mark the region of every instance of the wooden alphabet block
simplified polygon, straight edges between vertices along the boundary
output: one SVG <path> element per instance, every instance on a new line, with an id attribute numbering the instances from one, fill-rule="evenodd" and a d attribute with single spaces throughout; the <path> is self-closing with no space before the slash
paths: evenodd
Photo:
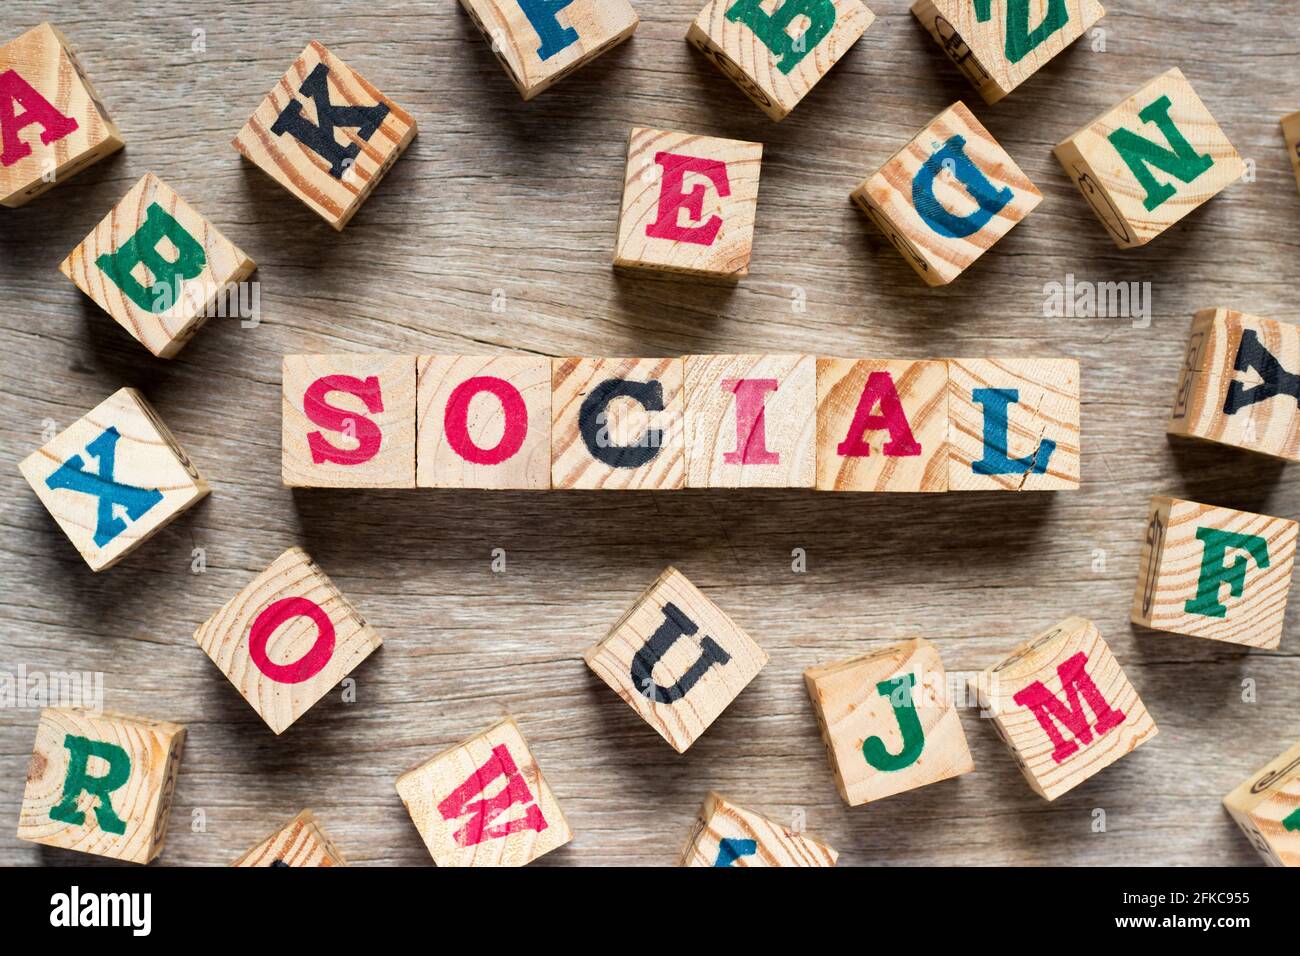
<path id="1" fill-rule="evenodd" d="M 148 402 L 137 390 L 124 387 L 20 463 L 20 472 L 92 570 L 99 571 L 112 566 L 209 493 L 209 486 Z"/>
<path id="2" fill-rule="evenodd" d="M 169 358 L 177 354 L 216 310 L 229 287 L 246 279 L 257 268 L 254 262 L 152 172 L 143 177 L 59 266 L 60 271 L 156 357 Z"/>
<path id="3" fill-rule="evenodd" d="M 710 792 L 705 799 L 680 860 L 681 867 L 834 867 L 839 856 L 836 850 L 759 814 L 739 806 L 714 792 Z"/>
<path id="4" fill-rule="evenodd" d="M 1224 798 L 1224 806 L 1266 861 L 1273 866 L 1300 867 L 1300 742 L 1255 773 Z"/>
<path id="5" fill-rule="evenodd" d="M 1080 363 L 1071 359 L 955 359 L 949 361 L 949 489 L 953 491 L 1042 491 L 1078 489 L 1080 481 Z"/>
<path id="6" fill-rule="evenodd" d="M 858 658 L 806 670 L 804 676 L 841 797 L 852 807 L 971 772 L 974 766 L 960 719 L 949 689 L 938 650 L 927 640 L 918 639 L 895 644 Z"/>
<path id="7" fill-rule="evenodd" d="M 417 486 L 437 488 L 549 489 L 551 480 L 551 360 L 545 357 L 511 355 L 503 356 L 424 356 L 417 359 L 418 387 Z"/>
<path id="8" fill-rule="evenodd" d="M 1152 498 L 1131 613 L 1132 622 L 1162 631 L 1273 650 L 1280 646 L 1296 548 L 1297 522 L 1178 499 L 1158 496 Z"/>
<path id="9" fill-rule="evenodd" d="M 318 42 L 312 41 L 263 101 L 233 141 L 232 146 L 328 222 L 336 230 L 342 230 L 417 134 L 416 120 Z"/>
<path id="10" fill-rule="evenodd" d="M 860 0 L 722 0 L 709 0 L 692 25 L 687 38 L 762 109 L 773 121 L 784 119 L 864 34 L 876 17 Z"/>
<path id="11" fill-rule="evenodd" d="M 817 362 L 817 489 L 826 491 L 897 492 L 947 492 L 949 487 L 948 414 L 948 366 L 946 362 L 819 358 Z"/>
<path id="12" fill-rule="evenodd" d="M 636 127 L 631 131 L 614 261 L 615 268 L 661 271 L 733 281 L 748 275 L 753 241 L 763 144 Z"/>
<path id="13" fill-rule="evenodd" d="M 630 359 L 569 358 L 552 361 L 552 428 L 551 432 L 552 488 L 560 489 L 682 489 L 685 470 L 683 397 L 683 364 L 681 359 Z"/>
<path id="14" fill-rule="evenodd" d="M 294 547 L 285 552 L 194 632 L 194 639 L 276 735 L 281 734 L 382 644 L 380 637 L 304 550 Z"/>
<path id="15" fill-rule="evenodd" d="M 1200 310 L 1194 318 L 1172 413 L 1167 429 L 1170 434 L 1197 438 L 1293 461 L 1300 461 L 1300 326 L 1259 318 L 1226 308 Z"/>
<path id="16" fill-rule="evenodd" d="M 631 37 L 640 20 L 628 0 L 464 0 L 460 3 L 490 43 L 494 53 L 525 100 L 530 100 L 558 81 Z"/>
<path id="17" fill-rule="evenodd" d="M 687 481 L 687 488 L 741 487 L 813 488 L 815 481 L 816 451 L 816 364 L 813 356 L 789 355 L 704 355 L 684 357 Z"/>
<path id="18" fill-rule="evenodd" d="M 989 104 L 997 103 L 1095 25 L 1106 12 L 1095 0 L 997 0 L 917 0 L 911 11 Z"/>
<path id="19" fill-rule="evenodd" d="M 177 724 L 111 713 L 98 713 L 72 708 L 51 708 L 41 711 L 33 752 L 29 762 L 17 836 L 21 840 L 137 863 L 147 863 L 162 853 L 187 728 Z"/>
<path id="20" fill-rule="evenodd" d="M 523 866 L 571 841 L 572 834 L 555 798 L 514 719 L 507 718 L 487 730 L 401 774 L 395 788 L 438 867 L 465 866 Z"/>
<path id="21" fill-rule="evenodd" d="M 288 355 L 283 358 L 282 481 L 288 487 L 411 488 L 416 486 L 416 363 L 414 355 L 358 354 L 354 355 Z"/>
<path id="22" fill-rule="evenodd" d="M 264 867 L 323 867 L 346 866 L 346 861 L 317 821 L 312 811 L 308 809 L 301 812 L 284 826 L 251 849 L 231 865 L 239 868 Z"/>
<path id="23" fill-rule="evenodd" d="M 1282 131 L 1297 183 L 1297 187 L 1300 188 L 1300 110 L 1283 118 L 1281 122 Z"/>
<path id="24" fill-rule="evenodd" d="M 587 665 L 679 753 L 685 752 L 766 665 L 768 656 L 739 626 L 677 570 L 670 566 L 618 621 L 605 639 L 584 654 Z"/>
<path id="25" fill-rule="evenodd" d="M 1132 248 L 1146 244 L 1242 176 L 1246 165 L 1180 70 L 1174 68 L 1151 81 L 1125 100 L 1077 131 L 1055 148 L 1055 154 L 1120 248 Z"/>
<path id="26" fill-rule="evenodd" d="M 852 192 L 851 198 L 889 239 L 919 276 L 931 287 L 950 283 L 1042 202 L 1042 194 L 965 105 L 958 101 L 925 126 L 915 138 Z"/>
<path id="27" fill-rule="evenodd" d="M 1093 622 L 1073 616 L 1013 651 L 1009 657 L 980 674 L 976 685 L 982 709 L 1008 747 L 1033 791 L 1051 802 L 1156 736 L 1156 725 Z"/>
<path id="28" fill-rule="evenodd" d="M 123 147 L 124 141 L 64 35 L 50 23 L 43 23 L 0 47 L 0 205 L 17 208 Z"/>

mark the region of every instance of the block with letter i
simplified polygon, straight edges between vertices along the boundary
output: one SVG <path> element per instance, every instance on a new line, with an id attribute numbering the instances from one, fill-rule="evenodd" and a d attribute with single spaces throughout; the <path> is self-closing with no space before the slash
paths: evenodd
<path id="1" fill-rule="evenodd" d="M 45 22 L 0 47 L 0 206 L 18 207 L 122 148 L 124 140 L 88 78 L 67 38 L 55 27 Z"/>
<path id="2" fill-rule="evenodd" d="M 312 41 L 254 112 L 231 145 L 339 231 L 343 229 L 416 135 L 416 120 L 317 41 Z"/>
<path id="3" fill-rule="evenodd" d="M 288 487 L 411 488 L 416 486 L 416 361 L 413 355 L 357 354 L 353 355 L 285 355 L 282 365 L 282 481 Z"/>
<path id="4" fill-rule="evenodd" d="M 52 708 L 41 711 L 34 747 L 28 767 L 17 836 L 21 840 L 137 863 L 148 863 L 162 852 L 187 728 L 178 724 L 111 713 L 97 713 L 71 708 Z"/>
<path id="5" fill-rule="evenodd" d="M 302 548 L 290 548 L 195 631 L 195 641 L 277 736 L 287 729 L 383 643 L 379 635 Z"/>
<path id="6" fill-rule="evenodd" d="M 716 793 L 710 791 L 701 807 L 680 861 L 682 867 L 740 868 L 751 867 L 834 867 L 838 857 L 837 851 L 795 830 L 738 805 Z"/>
<path id="7" fill-rule="evenodd" d="M 981 707 L 1010 751 L 1033 790 L 1051 802 L 1150 740 L 1157 732 L 1156 725 L 1093 622 L 1073 616 L 1016 649 L 1007 658 L 978 675 L 976 685 Z"/>
<path id="8" fill-rule="evenodd" d="M 1172 435 L 1196 438 L 1292 461 L 1300 461 L 1300 326 L 1259 318 L 1229 309 L 1204 309 L 1195 315 L 1167 432 Z"/>
<path id="9" fill-rule="evenodd" d="M 850 197 L 880 229 L 922 279 L 931 287 L 949 284 L 1041 203 L 1042 194 L 965 105 L 958 101 L 926 125 L 913 140 L 854 190 Z"/>
<path id="10" fill-rule="evenodd" d="M 786 117 L 862 36 L 876 18 L 872 11 L 859 0 L 709 0 L 690 28 L 687 39 L 705 55 L 773 120 L 779 121 Z"/>
<path id="11" fill-rule="evenodd" d="M 947 687 L 945 674 L 937 648 L 927 640 L 917 639 L 892 645 L 858 658 L 806 670 L 804 676 L 840 794 L 849 806 L 857 806 L 973 771 L 974 765 L 957 710 Z"/>
<path id="12" fill-rule="evenodd" d="M 1157 630 L 1260 648 L 1275 649 L 1280 645 L 1297 541 L 1297 522 L 1167 497 L 1152 498 L 1131 614 L 1132 621 Z"/>
<path id="13" fill-rule="evenodd" d="M 1300 867 L 1300 742 L 1256 772 L 1224 798 L 1224 806 L 1265 860 L 1272 866 Z"/>
<path id="14" fill-rule="evenodd" d="M 588 650 L 584 656 L 588 666 L 679 753 L 685 752 L 767 664 L 768 656 L 723 610 L 671 566 L 645 591 L 599 644 Z"/>
<path id="15" fill-rule="evenodd" d="M 525 100 L 530 100 L 558 81 L 631 37 L 640 21 L 628 0 L 461 0 L 461 4 L 489 42 L 494 53 Z"/>
<path id="16" fill-rule="evenodd" d="M 911 9 L 918 20 L 990 105 L 1001 100 L 1094 26 L 1106 12 L 1097 0 L 1012 0 L 916 0 Z"/>
<path id="17" fill-rule="evenodd" d="M 1054 153 L 1120 248 L 1130 248 L 1146 244 L 1242 176 L 1247 166 L 1180 70 L 1174 68 L 1156 78 L 1056 146 Z"/>
<path id="18" fill-rule="evenodd" d="M 270 867 L 297 868 L 347 866 L 346 861 L 316 819 L 311 810 L 304 810 L 282 827 L 246 853 L 231 865 L 239 868 Z"/>
<path id="19" fill-rule="evenodd" d="M 616 268 L 669 272 L 732 281 L 748 275 L 752 249 L 763 144 L 636 127 L 631 130 L 614 262 Z"/>
<path id="20" fill-rule="evenodd" d="M 33 490 L 94 572 L 111 567 L 208 494 L 209 486 L 148 402 L 135 390 L 124 387 L 21 462 L 19 468 Z"/>
<path id="21" fill-rule="evenodd" d="M 508 717 L 487 730 L 401 774 L 395 788 L 438 867 L 465 866 L 523 866 L 571 841 L 572 835 L 556 799 L 516 722 Z"/>
<path id="22" fill-rule="evenodd" d="M 218 300 L 255 270 L 255 263 L 154 174 L 148 172 L 60 264 L 60 271 L 154 355 L 166 359 L 175 356 L 221 304 Z"/>

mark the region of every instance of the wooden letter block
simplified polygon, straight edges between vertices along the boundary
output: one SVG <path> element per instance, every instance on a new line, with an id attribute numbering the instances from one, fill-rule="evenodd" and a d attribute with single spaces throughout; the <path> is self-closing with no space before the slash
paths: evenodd
<path id="1" fill-rule="evenodd" d="M 424 356 L 417 360 L 418 376 L 417 486 L 435 488 L 550 489 L 551 475 L 551 359 L 541 356 Z"/>
<path id="2" fill-rule="evenodd" d="M 552 488 L 560 489 L 682 489 L 685 469 L 683 398 L 683 364 L 681 359 L 625 359 L 567 358 L 552 361 L 552 428 L 551 432 Z"/>
<path id="3" fill-rule="evenodd" d="M 1055 148 L 1055 154 L 1120 248 L 1130 248 L 1146 244 L 1242 176 L 1246 165 L 1180 70 L 1174 68 L 1154 79 L 1120 104 L 1070 136 Z"/>
<path id="4" fill-rule="evenodd" d="M 1276 649 L 1280 645 L 1297 541 L 1297 522 L 1167 497 L 1153 497 L 1131 612 L 1132 622 L 1162 631 L 1260 648 Z"/>
<path id="5" fill-rule="evenodd" d="M 948 688 L 938 649 L 926 640 L 918 639 L 896 644 L 855 659 L 806 670 L 804 675 L 840 794 L 849 806 L 857 806 L 973 771 L 974 766 L 960 719 Z"/>
<path id="6" fill-rule="evenodd" d="M 258 108 L 231 145 L 329 223 L 340 232 L 417 134 L 415 119 L 316 41 L 312 41 Z"/>
<path id="7" fill-rule="evenodd" d="M 964 104 L 958 101 L 930 122 L 914 139 L 852 193 L 851 198 L 881 230 L 923 280 L 931 287 L 949 284 L 1035 208 L 1042 201 L 1042 194 Z"/>
<path id="8" fill-rule="evenodd" d="M 1257 772 L 1224 798 L 1224 806 L 1267 862 L 1273 866 L 1300 867 L 1300 742 Z"/>
<path id="9" fill-rule="evenodd" d="M 19 464 L 23 476 L 93 571 L 99 571 L 112 566 L 209 493 L 209 486 L 143 396 L 135 390 L 124 387 Z"/>
<path id="10" fill-rule="evenodd" d="M 162 853 L 186 729 L 181 725 L 148 719 L 69 708 L 52 708 L 41 711 L 34 749 L 29 762 L 17 836 L 21 840 L 137 863 L 147 863 Z"/>
<path id="11" fill-rule="evenodd" d="M 767 664 L 767 654 L 724 612 L 674 568 L 669 567 L 615 625 L 605 639 L 585 653 L 586 664 L 678 752 L 684 753 Z"/>
<path id="12" fill-rule="evenodd" d="M 194 639 L 276 735 L 282 733 L 381 645 L 383 641 L 302 548 L 290 548 L 194 632 Z"/>
<path id="13" fill-rule="evenodd" d="M 862 36 L 876 18 L 871 10 L 857 0 L 710 0 L 690 28 L 687 40 L 707 56 L 771 118 L 778 121 L 786 117 Z"/>
<path id="14" fill-rule="evenodd" d="M 1201 310 L 1194 319 L 1168 430 L 1170 434 L 1193 437 L 1292 461 L 1300 461 L 1300 327 L 1221 308 Z"/>
<path id="15" fill-rule="evenodd" d="M 1157 727 L 1094 624 L 1080 617 L 1070 618 L 1014 651 L 1009 657 L 979 675 L 977 685 L 981 706 L 1015 758 L 1032 789 L 1051 802 L 1156 736 Z"/>
<path id="16" fill-rule="evenodd" d="M 759 814 L 739 806 L 716 793 L 711 792 L 706 796 L 679 864 L 684 867 L 834 867 L 838 856 L 837 851 Z"/>
<path id="17" fill-rule="evenodd" d="M 614 263 L 615 267 L 685 274 L 732 281 L 748 275 L 753 239 L 763 144 L 636 127 L 631 131 Z"/>
<path id="18" fill-rule="evenodd" d="M 1070 359 L 959 359 L 949 361 L 949 488 L 953 491 L 1009 490 L 1042 491 L 1078 489 L 1080 481 L 1080 363 Z"/>
<path id="19" fill-rule="evenodd" d="M 288 487 L 409 488 L 416 486 L 416 364 L 414 356 L 375 354 L 371 355 L 288 355 L 283 358 L 282 481 Z"/>
<path id="20" fill-rule="evenodd" d="M 571 841 L 572 834 L 556 800 L 514 719 L 507 718 L 482 733 L 401 774 L 395 787 L 437 866 L 522 866 Z"/>
<path id="21" fill-rule="evenodd" d="M 530 100 L 558 81 L 631 37 L 640 20 L 628 0 L 461 0 L 461 4 L 489 42 L 494 53 L 525 100 Z"/>
<path id="22" fill-rule="evenodd" d="M 1281 125 L 1284 138 L 1292 165 L 1298 188 L 1300 188 L 1300 110 L 1283 118 Z"/>
<path id="23" fill-rule="evenodd" d="M 949 489 L 948 412 L 948 365 L 942 361 L 904 361 L 821 358 L 817 360 L 817 489 L 827 491 L 894 492 L 945 492 Z"/>
<path id="24" fill-rule="evenodd" d="M 246 279 L 257 268 L 254 262 L 153 173 L 146 174 L 59 266 L 60 271 L 154 355 L 165 359 L 175 356 L 216 310 L 229 287 Z"/>
<path id="25" fill-rule="evenodd" d="M 347 866 L 346 861 L 316 820 L 310 809 L 301 812 L 282 828 L 251 849 L 231 865 L 239 868 L 264 867 L 322 867 Z"/>
<path id="26" fill-rule="evenodd" d="M 0 47 L 0 206 L 20 206 L 123 147 L 123 139 L 92 86 L 67 39 L 58 29 L 45 22 Z"/>
<path id="27" fill-rule="evenodd" d="M 816 450 L 816 364 L 813 356 L 787 355 L 715 355 L 684 358 L 687 475 L 687 488 L 747 487 L 812 488 L 815 482 Z"/>
<path id="28" fill-rule="evenodd" d="M 910 8 L 916 17 L 989 104 L 997 103 L 1089 30 L 1106 14 L 1097 0 L 931 0 L 919 0 Z"/>

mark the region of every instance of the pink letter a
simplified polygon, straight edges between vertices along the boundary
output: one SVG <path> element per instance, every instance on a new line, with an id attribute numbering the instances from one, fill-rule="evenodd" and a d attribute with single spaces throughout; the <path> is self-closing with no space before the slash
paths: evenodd
<path id="1" fill-rule="evenodd" d="M 884 371 L 877 371 L 870 374 L 861 396 L 846 438 L 836 447 L 837 454 L 844 457 L 869 457 L 870 447 L 863 437 L 865 431 L 888 430 L 891 439 L 882 446 L 883 455 L 891 457 L 906 457 L 919 456 L 923 449 L 916 441 L 903 409 L 891 373 Z M 879 403 L 881 414 L 873 414 L 872 409 Z"/>

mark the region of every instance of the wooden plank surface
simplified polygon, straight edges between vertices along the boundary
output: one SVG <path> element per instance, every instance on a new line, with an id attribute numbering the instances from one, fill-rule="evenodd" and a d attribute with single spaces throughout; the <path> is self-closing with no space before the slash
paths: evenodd
<path id="1" fill-rule="evenodd" d="M 1300 203 L 1277 122 L 1300 105 L 1291 3 L 1112 0 L 1102 53 L 1085 37 L 997 107 L 986 108 L 898 0 L 874 0 L 878 22 L 784 124 L 772 124 L 683 39 L 701 0 L 642 1 L 637 36 L 526 105 L 454 2 L 322 3 L 9 0 L 3 19 L 7 37 L 49 18 L 65 29 L 127 139 L 127 149 L 0 221 L 0 670 L 104 672 L 106 707 L 187 724 L 189 732 L 163 864 L 227 864 L 308 805 L 353 864 L 425 864 L 429 858 L 392 785 L 399 772 L 510 713 L 519 720 L 576 836 L 540 864 L 672 864 L 708 789 L 783 821 L 802 813 L 809 834 L 839 850 L 841 864 L 1254 864 L 1256 855 L 1219 806 L 1222 795 L 1300 737 L 1300 641 L 1293 612 L 1278 653 L 1135 631 L 1127 621 L 1149 496 L 1162 493 L 1285 517 L 1300 511 L 1296 466 L 1165 438 L 1164 426 L 1192 312 L 1216 304 L 1295 322 Z M 1072 494 L 892 496 L 780 492 L 568 493 L 288 491 L 280 485 L 280 357 L 286 353 L 357 351 L 484 353 L 512 350 L 549 355 L 662 355 L 753 350 L 875 357 L 1074 356 L 1083 363 L 1083 489 Z M 850 811 L 835 793 L 801 671 L 915 635 L 936 642 L 949 672 L 978 672 L 1023 640 L 1074 613 L 1094 617 L 1163 731 L 1153 743 L 1050 806 L 1031 792 L 976 707 L 961 712 L 977 767 L 972 775 Z M 155 360 L 56 272 L 58 263 L 144 172 L 155 171 L 260 264 L 263 322 L 213 319 L 173 362 Z M 141 388 L 212 483 L 214 494 L 114 570 L 92 576 L 16 470 L 51 421 L 61 428 L 124 385 Z M 1180 66 L 1255 172 L 1145 249 L 1119 252 L 1049 152 L 1054 143 L 1172 65 Z M 930 292 L 848 201 L 848 192 L 957 97 L 965 100 L 1046 196 L 1041 206 L 950 288 Z M 192 641 L 192 630 L 288 546 L 303 545 L 385 638 L 385 646 L 357 671 L 356 703 L 332 695 L 276 739 Z M 665 276 L 616 277 L 610 269 L 628 129 L 638 124 L 765 143 L 752 274 L 733 289 Z M 341 236 L 233 151 L 228 141 L 309 39 L 319 39 L 418 118 L 421 134 Z M 669 563 L 676 564 L 765 647 L 772 663 L 688 753 L 679 757 L 583 665 L 581 655 Z M 0 709 L 0 864 L 94 862 L 13 838 L 37 713 Z M 1044 283 L 1086 280 L 1151 282 L 1153 322 L 1043 318 Z M 794 548 L 806 549 L 807 573 L 791 571 Z M 505 549 L 506 573 L 491 571 L 493 549 Z M 206 572 L 191 573 L 193 548 L 205 552 Z"/>

